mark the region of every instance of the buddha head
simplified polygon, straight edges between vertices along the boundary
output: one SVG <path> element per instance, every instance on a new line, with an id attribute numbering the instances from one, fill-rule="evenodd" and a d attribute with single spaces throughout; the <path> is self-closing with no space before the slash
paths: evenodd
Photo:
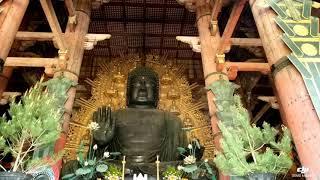
<path id="1" fill-rule="evenodd" d="M 157 73 L 155 72 L 151 69 L 147 67 L 141 66 L 143 67 L 138 67 L 131 71 L 128 76 L 127 87 L 127 105 L 128 107 L 137 108 L 156 108 L 157 106 L 158 101 L 159 97 L 159 79 Z"/>

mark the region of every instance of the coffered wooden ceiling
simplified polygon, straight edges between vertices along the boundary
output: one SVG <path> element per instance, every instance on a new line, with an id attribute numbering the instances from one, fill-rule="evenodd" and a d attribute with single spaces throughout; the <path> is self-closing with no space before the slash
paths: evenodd
<path id="1" fill-rule="evenodd" d="M 186 75 L 191 83 L 196 82 L 203 84 L 204 81 L 203 76 L 201 60 L 201 55 L 192 51 L 189 45 L 176 40 L 176 36 L 198 36 L 195 13 L 189 11 L 183 6 L 177 3 L 176 0 L 112 0 L 108 3 L 102 4 L 99 8 L 92 9 L 89 29 L 89 33 L 95 33 L 112 34 L 111 39 L 98 42 L 94 49 L 85 51 L 78 83 L 83 84 L 85 79 L 94 79 L 98 68 L 101 61 L 109 61 L 111 57 L 117 57 L 121 54 L 128 54 L 133 53 L 144 54 L 167 55 L 174 63 L 183 64 L 187 67 Z M 40 32 L 51 31 L 40 6 L 37 1 L 31 1 L 22 25 L 21 30 L 26 31 L 36 31 Z M 249 6 L 247 5 L 241 16 L 233 37 L 247 37 L 254 38 L 258 37 Z M 35 44 L 28 45 L 24 48 L 17 46 L 16 50 L 20 49 L 33 52 L 43 57 L 52 57 L 57 55 L 51 42 L 35 42 Z M 256 49 L 233 47 L 227 55 L 227 59 L 235 61 L 244 61 L 251 58 L 256 58 Z M 53 1 L 58 18 L 63 30 L 67 22 L 65 6 L 63 1 Z M 229 17 L 233 2 L 223 7 L 219 17 L 219 25 L 222 33 Z M 90 91 L 88 89 L 83 91 L 89 96 Z"/>

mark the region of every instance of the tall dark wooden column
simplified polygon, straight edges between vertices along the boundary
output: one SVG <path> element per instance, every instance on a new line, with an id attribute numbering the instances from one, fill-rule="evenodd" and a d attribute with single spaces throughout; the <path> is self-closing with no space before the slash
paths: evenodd
<path id="1" fill-rule="evenodd" d="M 55 76 L 61 75 L 62 72 L 66 77 L 77 83 L 80 72 L 84 51 L 84 47 L 85 37 L 88 31 L 90 18 L 91 8 L 91 0 L 75 0 L 74 3 L 76 11 L 77 18 L 77 23 L 75 28 L 73 24 L 68 24 L 67 29 L 65 34 L 66 40 L 68 43 L 69 58 L 67 64 L 67 70 L 63 70 L 59 72 L 55 73 Z M 71 87 L 68 92 L 68 99 L 65 105 L 65 113 L 63 117 L 63 133 L 60 139 L 56 142 L 55 151 L 63 150 L 66 142 L 66 138 L 67 134 L 73 106 L 75 98 L 76 91 L 76 87 Z M 55 177 L 58 178 L 60 174 L 61 164 L 62 166 L 62 160 L 54 167 L 56 171 Z"/>
<path id="2" fill-rule="evenodd" d="M 292 134 L 295 145 L 302 165 L 310 169 L 306 174 L 311 176 L 307 179 L 320 179 L 320 121 L 315 111 L 301 75 L 293 65 L 289 65 L 277 73 L 274 78 L 275 87 L 278 95 L 278 99 L 280 103 L 281 112 L 284 119 Z M 276 16 L 271 8 L 265 8 L 260 5 L 264 3 L 264 0 L 250 0 L 250 3 L 255 21 L 267 56 L 268 62 L 270 66 L 278 62 L 283 57 L 287 56 L 290 52 L 290 51 L 281 39 L 282 32 L 277 25 L 274 20 Z"/>
<path id="3" fill-rule="evenodd" d="M 210 25 L 211 13 L 210 5 L 204 0 L 197 0 L 196 3 L 197 25 L 198 29 L 200 42 L 201 46 L 201 52 L 202 64 L 205 81 L 207 87 L 215 81 L 219 79 L 219 76 L 211 75 L 208 74 L 212 73 L 217 72 L 215 58 L 216 60 L 216 54 L 218 49 L 220 45 L 220 36 L 219 32 L 214 35 L 216 36 L 211 36 L 210 29 L 209 30 Z M 218 120 L 216 114 L 216 108 L 213 100 L 214 96 L 209 90 L 207 94 L 212 129 L 214 134 L 214 139 L 213 139 L 215 146 L 217 150 L 221 150 L 220 145 L 220 140 L 221 136 L 220 130 L 218 126 Z M 223 174 L 219 172 L 219 180 L 225 180 L 230 178 L 222 175 Z"/>

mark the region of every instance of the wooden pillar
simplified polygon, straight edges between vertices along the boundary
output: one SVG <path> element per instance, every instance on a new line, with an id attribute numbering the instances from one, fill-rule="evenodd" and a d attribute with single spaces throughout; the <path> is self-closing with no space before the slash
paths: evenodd
<path id="1" fill-rule="evenodd" d="M 278 95 L 282 116 L 284 119 L 292 134 L 294 143 L 296 147 L 301 162 L 304 167 L 309 168 L 309 173 L 307 171 L 308 179 L 320 179 L 320 132 L 320 121 L 315 111 L 301 75 L 292 65 L 286 67 L 277 73 L 274 78 L 275 87 Z M 282 32 L 276 24 L 274 20 L 276 15 L 271 8 L 264 8 L 260 5 L 264 3 L 264 0 L 250 0 L 250 3 L 255 21 L 259 32 L 268 61 L 269 65 L 275 64 L 279 59 L 289 54 L 290 51 L 281 39 Z"/>
<path id="2" fill-rule="evenodd" d="M 29 3 L 29 0 L 13 0 L 11 1 L 5 2 L 4 7 L 3 5 L 4 10 L 0 15 L 0 57 L 4 60 L 6 59 L 10 51 L 12 45 L 21 23 L 24 15 Z M 11 76 L 13 69 L 12 67 L 4 67 L 3 72 L 0 76 L 0 97 L 7 87 L 8 81 Z"/>
<path id="3" fill-rule="evenodd" d="M 24 15 L 26 10 L 29 3 L 29 0 L 22 0 L 24 1 L 18 0 L 13 0 L 12 3 L 0 28 L 0 40 L 1 44 L 0 51 L 0 58 L 4 59 L 5 60 L 8 55 L 14 40 L 19 28 Z"/>
<path id="4" fill-rule="evenodd" d="M 6 17 L 6 16 L 10 9 L 12 5 L 12 1 L 7 0 L 7 1 L 2 2 L 1 6 L 2 10 L 2 12 L 0 14 L 0 27 L 2 26 L 3 22 Z"/>
<path id="5" fill-rule="evenodd" d="M 220 42 L 220 36 L 218 32 L 216 36 L 212 36 L 211 37 L 209 28 L 211 15 L 209 5 L 204 2 L 202 4 L 202 0 L 201 0 L 197 2 L 197 24 L 199 35 L 201 47 L 201 54 L 204 77 L 206 77 L 209 73 L 216 72 L 216 67 L 215 58 L 218 46 L 218 43 L 213 43 L 216 39 L 216 42 Z M 209 113 L 210 113 L 211 120 L 212 126 L 214 133 L 216 133 L 220 131 L 217 125 L 217 119 L 215 115 L 216 112 L 215 107 L 213 100 L 213 94 L 210 92 L 208 92 Z M 204 80 L 207 87 L 208 86 L 216 80 L 216 76 L 211 76 Z M 219 138 L 215 138 L 214 141 L 219 150 L 220 148 Z"/>
<path id="6" fill-rule="evenodd" d="M 197 0 L 196 3 L 197 24 L 199 35 L 200 42 L 201 46 L 201 52 L 202 64 L 205 80 L 206 87 L 208 86 L 219 78 L 218 76 L 207 76 L 211 73 L 216 72 L 216 66 L 215 59 L 217 50 L 219 46 L 220 36 L 219 32 L 214 35 L 216 36 L 211 36 L 210 29 L 209 30 L 210 25 L 211 13 L 210 5 L 206 3 L 206 0 Z M 220 145 L 220 141 L 221 135 L 220 130 L 218 126 L 218 120 L 216 116 L 216 108 L 213 101 L 214 95 L 209 90 L 207 94 L 212 129 L 214 134 L 214 139 L 213 139 L 215 146 L 217 150 L 221 150 Z M 219 173 L 219 180 L 226 179 L 230 179 L 227 177 L 222 175 L 222 173 Z"/>
<path id="7" fill-rule="evenodd" d="M 66 42 L 69 42 L 68 48 L 69 52 L 69 59 L 67 62 L 67 70 L 63 70 L 54 74 L 58 77 L 62 73 L 68 78 L 75 82 L 78 82 L 78 77 L 80 73 L 80 69 L 84 52 L 84 47 L 85 37 L 88 31 L 90 18 L 91 6 L 91 0 L 76 0 L 75 2 L 76 14 L 78 18 L 78 22 L 74 30 L 72 24 L 68 24 L 65 35 L 66 39 Z M 76 91 L 76 87 L 71 87 L 67 93 L 68 95 L 68 99 L 65 104 L 65 113 L 63 117 L 63 132 L 60 139 L 56 143 L 55 148 L 55 152 L 63 150 L 66 142 L 66 138 L 68 131 L 69 123 L 71 116 L 73 105 L 75 98 Z M 54 167 L 56 180 L 60 175 L 60 171 L 62 163 L 60 160 L 57 165 Z"/>
<path id="8" fill-rule="evenodd" d="M 13 70 L 13 68 L 11 67 L 6 67 L 3 69 L 3 73 L 1 74 L 0 75 L 0 98 L 2 97 L 2 93 L 5 91 L 10 77 L 11 77 Z"/>

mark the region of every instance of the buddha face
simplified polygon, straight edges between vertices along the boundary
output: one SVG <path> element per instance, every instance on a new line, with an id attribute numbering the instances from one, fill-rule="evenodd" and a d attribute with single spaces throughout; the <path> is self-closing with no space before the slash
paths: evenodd
<path id="1" fill-rule="evenodd" d="M 155 108 L 156 96 L 156 89 L 157 87 L 154 81 L 153 82 L 151 78 L 141 75 L 143 76 L 138 76 L 132 79 L 129 91 L 130 95 L 129 102 L 129 107 L 133 107 L 151 108 Z"/>

